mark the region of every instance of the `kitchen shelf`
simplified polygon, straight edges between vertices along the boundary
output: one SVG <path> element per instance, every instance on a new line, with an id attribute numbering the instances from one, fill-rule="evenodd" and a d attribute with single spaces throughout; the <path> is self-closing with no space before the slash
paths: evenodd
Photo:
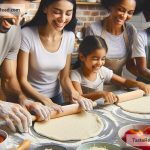
<path id="1" fill-rule="evenodd" d="M 77 5 L 99 5 L 101 3 L 95 2 L 81 2 L 77 1 L 77 3 L 76 1 Z M 38 3 L 42 0 L 34 0 L 30 2 L 37 3 Z"/>
<path id="2" fill-rule="evenodd" d="M 101 3 L 95 2 L 77 2 L 76 1 L 77 5 L 99 5 Z"/>

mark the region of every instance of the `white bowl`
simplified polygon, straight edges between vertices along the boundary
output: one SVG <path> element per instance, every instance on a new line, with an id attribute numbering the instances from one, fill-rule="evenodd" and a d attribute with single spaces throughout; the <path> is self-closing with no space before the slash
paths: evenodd
<path id="1" fill-rule="evenodd" d="M 0 143 L 0 150 L 6 150 L 7 142 L 8 138 L 8 134 L 3 130 L 0 129 L 0 136 L 3 136 L 5 138 L 3 142 Z"/>
<path id="2" fill-rule="evenodd" d="M 85 143 L 80 145 L 76 150 L 88 150 L 94 147 L 99 148 L 104 147 L 109 150 L 121 150 L 121 148 L 115 145 L 106 143 L 102 143 L 99 141 L 92 141 L 94 142 Z"/>
<path id="3" fill-rule="evenodd" d="M 150 124 L 129 124 L 131 125 L 127 125 L 121 128 L 118 132 L 119 140 L 121 147 L 126 148 L 126 147 L 133 148 L 136 150 L 141 150 L 139 149 L 134 147 L 128 144 L 124 141 L 123 142 L 122 138 L 127 131 L 131 129 L 138 129 L 143 131 L 146 127 L 150 127 Z"/>

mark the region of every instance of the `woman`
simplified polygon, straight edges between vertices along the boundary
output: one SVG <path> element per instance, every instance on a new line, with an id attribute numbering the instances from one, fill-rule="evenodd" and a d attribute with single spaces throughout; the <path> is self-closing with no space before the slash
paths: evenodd
<path id="1" fill-rule="evenodd" d="M 73 50 L 75 37 L 72 31 L 74 30 L 76 23 L 76 4 L 75 0 L 61 0 L 57 1 L 53 0 L 42 0 L 40 4 L 39 8 L 34 18 L 22 28 L 22 42 L 20 50 L 18 57 L 18 75 L 21 86 L 23 90 L 27 96 L 37 100 L 48 106 L 52 106 L 55 110 L 62 111 L 62 108 L 58 105 L 60 105 L 64 102 L 63 99 L 61 87 L 69 94 L 71 98 L 70 100 L 77 100 L 83 107 L 88 109 L 92 109 L 92 100 L 87 100 L 79 95 L 79 93 L 74 89 L 69 77 L 71 57 L 71 54 Z"/>
<path id="2" fill-rule="evenodd" d="M 146 29 L 138 32 L 134 39 L 133 46 L 132 57 L 135 58 L 136 66 L 136 67 L 138 71 L 138 76 L 137 80 L 142 81 L 146 83 L 150 83 L 150 24 L 149 27 Z M 150 1 L 148 0 L 143 0 L 143 3 L 140 5 L 139 6 L 137 10 L 137 13 L 143 12 L 144 16 L 146 20 L 146 22 L 150 22 Z"/>
<path id="3" fill-rule="evenodd" d="M 132 44 L 133 42 L 133 37 L 136 31 L 136 29 L 130 24 L 126 22 L 131 19 L 133 15 L 136 5 L 136 1 L 134 0 L 115 0 L 111 1 L 105 0 L 101 0 L 101 5 L 109 11 L 109 16 L 105 18 L 101 21 L 95 22 L 86 30 L 86 35 L 92 35 L 92 34 L 100 36 L 104 38 L 108 46 L 108 51 L 105 66 L 112 70 L 116 74 L 121 75 L 123 67 L 126 63 L 127 69 L 129 64 L 133 61 L 130 58 Z"/>

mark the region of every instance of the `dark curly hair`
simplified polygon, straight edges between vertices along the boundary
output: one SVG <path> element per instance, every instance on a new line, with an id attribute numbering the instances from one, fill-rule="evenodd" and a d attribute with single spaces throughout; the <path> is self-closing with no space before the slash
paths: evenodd
<path id="1" fill-rule="evenodd" d="M 120 3 L 122 0 L 101 0 L 101 5 L 105 8 L 109 10 L 110 8 L 111 7 L 115 5 Z"/>
<path id="2" fill-rule="evenodd" d="M 41 0 L 39 7 L 35 15 L 32 20 L 25 24 L 23 27 L 32 26 L 39 26 L 47 24 L 47 18 L 45 13 L 43 12 L 44 8 L 45 8 L 54 3 L 58 1 L 55 0 Z M 74 30 L 76 26 L 77 21 L 76 16 L 76 0 L 66 0 L 72 3 L 73 5 L 73 13 L 71 21 L 66 25 L 64 29 L 70 31 L 74 31 Z"/>
<path id="3" fill-rule="evenodd" d="M 148 13 L 149 12 L 150 14 L 150 0 L 135 0 L 136 4 L 136 9 L 135 7 L 134 15 L 138 14 L 139 13 L 144 11 Z M 105 9 L 109 10 L 111 6 L 112 7 L 115 6 L 115 5 L 120 3 L 122 0 L 101 0 L 101 4 Z"/>
<path id="4" fill-rule="evenodd" d="M 135 15 L 139 13 L 144 12 L 148 14 L 150 14 L 150 0 L 137 0 L 137 4 L 136 7 L 134 15 L 135 13 Z"/>

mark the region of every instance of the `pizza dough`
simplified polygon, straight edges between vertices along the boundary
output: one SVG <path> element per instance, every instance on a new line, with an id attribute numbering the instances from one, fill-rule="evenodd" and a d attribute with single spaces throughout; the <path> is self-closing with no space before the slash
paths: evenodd
<path id="1" fill-rule="evenodd" d="M 62 117 L 49 120 L 48 122 L 36 122 L 34 125 L 34 130 L 41 135 L 45 136 L 52 139 L 61 141 L 76 140 L 81 140 L 96 136 L 102 131 L 103 127 L 103 123 L 99 116 L 95 114 L 82 111 L 84 112 L 78 113 L 80 114 L 75 114 Z"/>
<path id="2" fill-rule="evenodd" d="M 150 96 L 143 96 L 143 97 L 128 101 L 116 104 L 119 106 L 124 110 L 130 112 L 137 113 L 146 114 L 150 113 Z"/>

